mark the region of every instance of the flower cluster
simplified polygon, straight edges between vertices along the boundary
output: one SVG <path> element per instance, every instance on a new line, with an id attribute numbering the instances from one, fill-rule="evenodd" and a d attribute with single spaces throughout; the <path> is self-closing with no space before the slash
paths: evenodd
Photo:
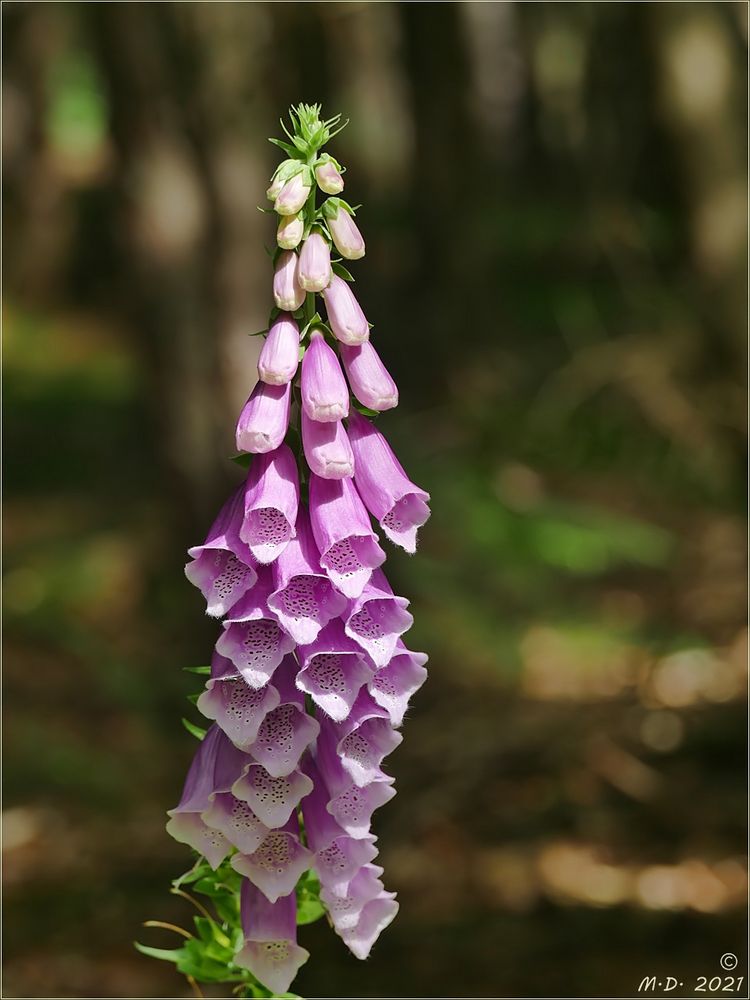
<path id="1" fill-rule="evenodd" d="M 418 529 L 429 517 L 428 494 L 411 482 L 371 417 L 398 404 L 398 391 L 370 340 L 370 326 L 350 287 L 351 277 L 331 251 L 350 261 L 362 257 L 366 249 L 351 207 L 339 197 L 344 185 L 341 165 L 320 149 L 335 132 L 339 120 L 321 121 L 318 107 L 301 106 L 292 112 L 293 132 L 278 144 L 288 156 L 275 171 L 267 193 L 279 218 L 273 284 L 275 307 L 258 362 L 258 381 L 242 410 L 236 428 L 237 448 L 251 458 L 245 481 L 226 502 L 203 544 L 190 549 L 186 575 L 204 594 L 208 615 L 223 618 L 206 685 L 196 705 L 212 723 L 194 758 L 179 805 L 170 812 L 169 833 L 196 849 L 214 869 L 226 859 L 243 878 L 241 896 L 243 942 L 233 961 L 274 992 L 285 993 L 308 953 L 296 943 L 295 887 L 305 872 L 313 871 L 320 882 L 320 898 L 337 933 L 356 957 L 366 958 L 376 938 L 398 911 L 395 895 L 384 888 L 371 815 L 394 795 L 393 779 L 381 769 L 383 759 L 401 743 L 400 727 L 410 697 L 426 679 L 425 654 L 410 651 L 401 639 L 412 623 L 407 600 L 394 594 L 381 568 L 386 558 L 372 519 L 387 539 L 413 554 Z M 325 322 L 317 310 L 318 293 L 325 304 Z M 317 191 L 330 196 L 316 206 Z"/>

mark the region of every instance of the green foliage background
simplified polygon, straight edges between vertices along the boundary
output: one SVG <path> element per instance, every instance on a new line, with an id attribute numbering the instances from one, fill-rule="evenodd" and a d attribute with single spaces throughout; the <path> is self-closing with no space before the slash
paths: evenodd
<path id="1" fill-rule="evenodd" d="M 173 968 L 132 953 L 134 937 L 158 949 L 180 944 L 169 931 L 139 926 L 149 916 L 185 927 L 194 918 L 188 902 L 165 891 L 190 858 L 163 833 L 164 810 L 176 801 L 193 743 L 178 721 L 195 680 L 179 668 L 206 662 L 215 631 L 182 574 L 185 548 L 201 536 L 239 470 L 231 463 L 233 418 L 249 387 L 269 302 L 268 219 L 257 212 L 274 160 L 265 138 L 290 102 L 317 101 L 353 120 L 331 151 L 348 165 L 346 197 L 358 205 L 369 254 L 356 268 L 357 292 L 374 327 L 373 338 L 401 387 L 402 405 L 381 424 L 413 478 L 432 492 L 434 512 L 417 557 L 391 556 L 393 585 L 412 600 L 414 646 L 430 652 L 430 681 L 418 696 L 392 767 L 401 793 L 377 819 L 389 887 L 399 890 L 402 911 L 365 966 L 354 961 L 321 920 L 300 932 L 312 956 L 294 987 L 307 996 L 629 996 L 644 975 L 716 976 L 722 952 L 736 951 L 744 974 L 745 811 L 744 452 L 746 7 L 729 3 L 619 4 L 4 4 L 5 766 L 5 992 L 15 996 L 187 996 Z"/>

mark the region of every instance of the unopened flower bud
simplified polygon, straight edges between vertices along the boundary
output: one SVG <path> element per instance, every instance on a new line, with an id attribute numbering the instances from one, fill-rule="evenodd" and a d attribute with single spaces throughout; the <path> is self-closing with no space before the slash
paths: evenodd
<path id="1" fill-rule="evenodd" d="M 301 427 L 304 452 L 307 463 L 312 472 L 324 479 L 340 479 L 351 477 L 354 472 L 354 458 L 348 438 L 341 421 L 322 423 L 310 419 L 303 407 L 301 418 Z"/>
<path id="2" fill-rule="evenodd" d="M 298 214 L 281 216 L 277 230 L 277 245 L 283 249 L 291 250 L 296 248 L 301 241 L 304 229 L 304 221 L 301 215 L 297 213 Z"/>
<path id="3" fill-rule="evenodd" d="M 328 219 L 328 227 L 335 246 L 341 255 L 346 259 L 355 260 L 365 256 L 365 243 L 361 233 L 351 215 L 346 209 L 339 205 L 334 216 Z"/>
<path id="4" fill-rule="evenodd" d="M 369 325 L 359 304 L 345 281 L 337 275 L 333 274 L 328 287 L 323 290 L 323 295 L 331 328 L 336 338 L 344 344 L 355 345 L 360 344 L 369 339 Z"/>
<path id="5" fill-rule="evenodd" d="M 266 196 L 271 202 L 275 201 L 284 186 L 285 181 L 282 178 L 278 172 L 274 176 L 266 192 Z"/>
<path id="6" fill-rule="evenodd" d="M 274 299 L 278 308 L 285 311 L 293 312 L 302 306 L 305 298 L 305 291 L 299 284 L 297 276 L 298 256 L 292 251 L 284 251 L 279 256 L 274 273 L 273 286 Z"/>
<path id="7" fill-rule="evenodd" d="M 291 381 L 297 370 L 299 359 L 299 329 L 295 321 L 287 314 L 281 314 L 268 331 L 258 362 L 258 371 L 260 379 L 267 384 L 281 385 Z"/>
<path id="8" fill-rule="evenodd" d="M 395 407 L 398 403 L 398 390 L 396 385 L 370 341 L 357 346 L 340 345 L 340 353 L 353 394 L 360 403 L 373 410 L 384 411 Z"/>
<path id="9" fill-rule="evenodd" d="M 327 286 L 331 278 L 330 248 L 326 240 L 319 232 L 313 231 L 304 242 L 300 253 L 297 274 L 298 283 L 308 292 L 320 292 Z"/>
<path id="10" fill-rule="evenodd" d="M 324 193 L 334 195 L 340 193 L 344 187 L 344 181 L 339 171 L 334 163 L 331 159 L 321 159 L 315 168 L 315 175 L 318 185 Z"/>
<path id="11" fill-rule="evenodd" d="M 274 203 L 274 210 L 281 215 L 293 215 L 300 211 L 306 202 L 311 190 L 310 185 L 306 183 L 307 178 L 305 171 L 301 171 L 285 182 Z"/>
<path id="12" fill-rule="evenodd" d="M 302 406 L 309 417 L 314 421 L 327 422 L 340 420 L 349 414 L 349 392 L 336 354 L 327 343 L 319 330 L 314 330 L 311 336 L 309 346 L 302 360 L 301 385 Z"/>

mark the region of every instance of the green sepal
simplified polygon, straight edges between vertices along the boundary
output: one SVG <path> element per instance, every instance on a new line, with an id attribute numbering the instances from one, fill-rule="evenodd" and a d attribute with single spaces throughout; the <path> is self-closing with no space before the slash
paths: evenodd
<path id="1" fill-rule="evenodd" d="M 331 267 L 333 272 L 347 282 L 355 282 L 354 278 L 347 268 L 343 266 L 340 262 L 332 262 Z"/>
<path id="2" fill-rule="evenodd" d="M 352 403 L 355 409 L 361 414 L 368 417 L 373 418 L 377 418 L 381 412 L 373 410 L 358 403 Z"/>
<path id="3" fill-rule="evenodd" d="M 186 695 L 186 699 L 192 706 L 196 705 L 198 700 L 200 696 L 200 693 L 193 693 Z"/>
<path id="4" fill-rule="evenodd" d="M 300 333 L 300 341 L 302 341 L 305 337 L 312 326 L 321 324 L 322 320 L 320 314 L 316 311 L 312 317 L 305 324 Z"/>
<path id="5" fill-rule="evenodd" d="M 230 456 L 230 460 L 244 469 L 249 469 L 253 458 L 252 454 L 242 452 L 234 455 Z"/>
<path id="6" fill-rule="evenodd" d="M 187 666 L 182 668 L 183 671 L 186 672 L 203 675 L 209 675 L 211 670 L 210 666 L 195 666 L 193 667 Z"/>
<path id="7" fill-rule="evenodd" d="M 263 336 L 268 333 L 268 328 L 264 328 L 264 329 L 248 334 L 249 337 L 254 337 Z"/>
<path id="8" fill-rule="evenodd" d="M 181 721 L 185 729 L 193 736 L 202 742 L 206 734 L 207 730 L 203 729 L 184 717 L 181 720 Z"/>
<path id="9" fill-rule="evenodd" d="M 157 959 L 177 963 L 182 955 L 184 949 L 164 949 L 147 946 L 135 941 L 133 943 L 136 950 L 145 955 Z"/>

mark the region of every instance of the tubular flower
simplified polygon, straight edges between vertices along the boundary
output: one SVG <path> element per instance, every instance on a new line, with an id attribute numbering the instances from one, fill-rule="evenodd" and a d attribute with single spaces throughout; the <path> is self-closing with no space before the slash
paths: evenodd
<path id="1" fill-rule="evenodd" d="M 305 413 L 312 420 L 325 423 L 340 420 L 349 415 L 349 392 L 336 354 L 326 342 L 320 329 L 314 329 L 310 336 L 310 342 L 302 361 L 301 382 L 302 405 Z"/>
<path id="2" fill-rule="evenodd" d="M 309 292 L 321 292 L 330 282 L 332 272 L 331 267 L 330 248 L 324 237 L 318 231 L 313 231 L 306 239 L 300 252 L 297 270 L 297 279 L 301 287 Z"/>
<path id="3" fill-rule="evenodd" d="M 320 631 L 331 619 L 339 617 L 347 607 L 347 598 L 336 589 L 321 568 L 319 554 L 313 537 L 307 509 L 300 506 L 296 526 L 296 536 L 280 554 L 272 566 L 274 589 L 268 599 L 268 605 L 283 629 L 300 645 L 308 644 L 316 639 Z"/>
<path id="4" fill-rule="evenodd" d="M 287 250 L 293 250 L 298 246 L 302 239 L 304 231 L 304 221 L 301 212 L 293 215 L 281 216 L 277 228 L 277 245 L 281 248 Z"/>
<path id="5" fill-rule="evenodd" d="M 300 171 L 286 182 L 278 193 L 274 203 L 274 208 L 277 213 L 282 216 L 294 215 L 302 209 L 310 194 L 311 187 L 308 183 L 304 171 Z"/>
<path id="6" fill-rule="evenodd" d="M 352 450 L 345 430 L 341 421 L 322 423 L 310 419 L 304 408 L 301 417 L 302 440 L 305 458 L 310 469 L 314 474 L 324 479 L 341 479 L 351 477 L 354 472 L 354 460 Z"/>
<path id="7" fill-rule="evenodd" d="M 359 304 L 345 281 L 337 275 L 333 273 L 329 284 L 322 292 L 328 315 L 329 322 L 334 335 L 342 344 L 355 345 L 365 342 L 369 337 L 369 324 Z"/>
<path id="8" fill-rule="evenodd" d="M 296 904 L 294 891 L 271 903 L 263 892 L 247 880 L 242 884 L 241 897 L 241 917 L 244 934 L 244 944 L 234 957 L 236 964 L 251 971 L 255 977 L 275 994 L 280 995 L 286 994 L 299 969 L 309 959 L 309 952 L 297 945 Z"/>
<path id="9" fill-rule="evenodd" d="M 202 545 L 192 547 L 187 551 L 192 560 L 185 566 L 185 573 L 190 582 L 200 589 L 206 601 L 208 615 L 215 617 L 225 615 L 236 601 L 252 588 L 257 580 L 256 561 L 248 545 L 239 536 L 243 516 L 242 489 L 237 489 L 225 503 Z"/>
<path id="10" fill-rule="evenodd" d="M 336 202 L 332 207 L 330 216 L 326 211 L 327 224 L 330 234 L 336 248 L 342 257 L 351 260 L 361 259 L 365 254 L 365 242 L 351 214 L 338 199 L 331 199 Z"/>
<path id="11" fill-rule="evenodd" d="M 382 568 L 386 558 L 370 514 L 389 540 L 414 553 L 418 528 L 427 521 L 429 495 L 411 482 L 379 429 L 356 409 L 356 401 L 374 412 L 396 407 L 399 391 L 370 342 L 370 327 L 340 268 L 332 274 L 329 235 L 341 255 L 352 261 L 364 256 L 364 242 L 348 205 L 335 196 L 343 190 L 342 169 L 322 148 L 340 125 L 338 118 L 322 121 L 317 107 L 300 106 L 291 114 L 294 133 L 278 143 L 289 153 L 274 174 L 267 194 L 279 216 L 271 318 L 258 362 L 259 378 L 240 414 L 236 429 L 237 450 L 251 455 L 245 480 L 225 502 L 202 545 L 190 547 L 186 575 L 204 594 L 208 614 L 221 619 L 211 665 L 195 706 L 211 724 L 205 733 L 188 724 L 203 739 L 190 767 L 180 802 L 169 814 L 168 832 L 203 855 L 216 876 L 201 868 L 200 882 L 220 896 L 239 884 L 241 925 L 227 927 L 227 956 L 218 960 L 216 939 L 206 953 L 213 976 L 219 961 L 227 960 L 227 980 L 284 995 L 309 954 L 297 944 L 296 900 L 313 896 L 350 952 L 362 960 L 399 909 L 394 895 L 384 886 L 372 816 L 397 793 L 384 764 L 403 739 L 400 731 L 410 700 L 426 679 L 426 654 L 409 651 L 402 638 L 413 623 L 408 600 L 393 593 Z M 190 938 L 191 962 L 205 942 Z M 317 189 L 334 196 L 316 207 Z"/>
<path id="12" fill-rule="evenodd" d="M 305 299 L 305 291 L 299 283 L 298 276 L 298 257 L 292 250 L 284 250 L 279 255 L 274 273 L 273 288 L 274 301 L 278 309 L 293 312 L 301 307 Z"/>
<path id="13" fill-rule="evenodd" d="M 344 187 L 344 181 L 336 163 L 328 154 L 323 154 L 315 166 L 315 176 L 318 186 L 323 192 L 333 195 L 340 193 Z"/>
<path id="14" fill-rule="evenodd" d="M 369 340 L 357 346 L 341 344 L 340 351 L 345 370 L 354 396 L 362 405 L 378 412 L 394 408 L 398 403 L 398 388 Z"/>
<path id="15" fill-rule="evenodd" d="M 272 452 L 257 456 L 251 464 L 246 481 L 244 495 L 244 516 L 239 536 L 247 545 L 254 558 L 260 563 L 271 563 L 278 557 L 295 533 L 295 526 L 299 505 L 299 483 L 295 458 L 288 446 L 282 444 Z"/>
<path id="16" fill-rule="evenodd" d="M 310 478 L 310 514 L 313 534 L 320 553 L 322 566 L 334 585 L 349 598 L 359 597 L 373 570 L 385 562 L 385 556 L 372 529 L 365 509 L 353 483 L 348 479 L 336 480 L 324 479 L 313 474 Z"/>
<path id="17" fill-rule="evenodd" d="M 410 553 L 414 553 L 416 549 L 417 531 L 429 518 L 430 512 L 428 505 L 429 495 L 410 481 L 384 437 L 371 422 L 353 410 L 347 423 L 356 465 L 356 486 L 365 506 L 378 521 L 387 537 Z"/>
<path id="18" fill-rule="evenodd" d="M 259 379 L 268 384 L 282 385 L 291 381 L 297 370 L 299 362 L 299 329 L 295 321 L 287 314 L 281 314 L 268 331 L 258 362 Z"/>
<path id="19" fill-rule="evenodd" d="M 258 382 L 241 411 L 236 428 L 236 444 L 238 451 L 262 454 L 278 448 L 285 436 L 289 421 L 291 397 L 290 383 L 282 385 L 268 385 L 263 382 Z"/>

